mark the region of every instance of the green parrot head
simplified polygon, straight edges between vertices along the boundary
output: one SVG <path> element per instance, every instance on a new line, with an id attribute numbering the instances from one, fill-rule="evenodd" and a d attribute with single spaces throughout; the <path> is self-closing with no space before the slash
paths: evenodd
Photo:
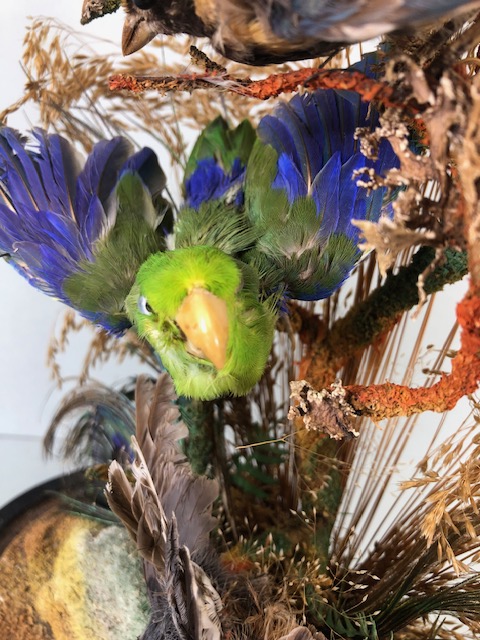
<path id="1" fill-rule="evenodd" d="M 274 307 L 270 302 L 260 300 L 258 279 L 251 267 L 236 260 L 219 249 L 209 246 L 194 246 L 153 254 L 140 268 L 135 283 L 126 300 L 127 314 L 140 335 L 149 341 L 172 376 L 178 393 L 200 399 L 210 399 L 226 394 L 242 395 L 248 392 L 261 377 L 272 345 L 276 314 Z"/>

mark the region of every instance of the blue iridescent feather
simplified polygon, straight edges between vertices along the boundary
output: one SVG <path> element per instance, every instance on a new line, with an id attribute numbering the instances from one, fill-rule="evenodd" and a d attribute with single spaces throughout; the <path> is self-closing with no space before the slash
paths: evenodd
<path id="1" fill-rule="evenodd" d="M 245 174 L 245 167 L 237 156 L 234 160 L 230 170 L 225 170 L 214 157 L 199 159 L 195 169 L 185 181 L 185 192 L 186 200 L 185 204 L 197 210 L 202 203 L 217 199 L 229 197 L 239 207 L 243 202 L 243 192 L 242 187 Z"/>
<path id="2" fill-rule="evenodd" d="M 256 131 L 260 142 L 254 149 L 247 174 L 247 213 L 256 225 L 264 227 L 265 233 L 258 243 L 257 260 L 264 271 L 280 271 L 285 274 L 286 296 L 297 299 L 314 300 L 329 296 L 340 286 L 359 260 L 361 253 L 357 246 L 360 231 L 351 223 L 352 219 L 377 221 L 381 215 L 391 215 L 391 194 L 385 186 L 371 191 L 360 185 L 359 181 L 368 179 L 368 171 L 383 176 L 387 171 L 399 167 L 399 161 L 387 140 L 381 140 L 376 159 L 368 159 L 360 152 L 360 142 L 356 136 L 357 128 L 375 129 L 378 124 L 378 113 L 354 92 L 318 90 L 311 93 L 296 96 L 287 103 L 281 103 L 272 114 L 262 118 Z M 369 61 L 363 60 L 354 68 L 371 74 Z"/>
<path id="3" fill-rule="evenodd" d="M 387 188 L 380 188 L 374 199 L 376 206 L 372 208 L 372 194 L 357 184 L 353 173 L 366 169 L 382 175 L 389 169 L 399 167 L 399 162 L 390 144 L 384 140 L 380 142 L 377 160 L 367 159 L 360 151 L 360 143 L 354 136 L 357 127 L 366 127 L 372 130 L 378 125 L 378 114 L 373 109 L 368 116 L 369 105 L 360 101 L 357 93 L 348 100 L 334 91 L 328 90 L 294 97 L 288 104 L 281 104 L 274 115 L 264 117 L 258 126 L 258 136 L 262 141 L 274 147 L 279 155 L 278 162 L 278 171 L 272 186 L 285 189 L 290 203 L 300 196 L 309 195 L 315 201 L 319 215 L 326 214 L 330 220 L 324 223 L 328 229 L 328 234 L 338 230 L 354 237 L 357 229 L 349 222 L 353 218 L 377 220 L 382 211 L 382 202 Z M 338 199 L 332 197 L 333 192 L 338 193 Z"/>
<path id="4" fill-rule="evenodd" d="M 246 166 L 253 144 L 256 138 L 255 132 L 249 121 L 244 121 L 233 130 L 222 117 L 217 117 L 202 131 L 193 148 L 186 167 L 184 183 L 185 200 L 184 205 L 198 210 L 202 204 L 219 200 L 239 206 L 243 205 L 243 184 L 245 176 Z"/>
<path id="5" fill-rule="evenodd" d="M 83 166 L 79 154 L 69 142 L 57 134 L 47 134 L 38 128 L 33 131 L 34 145 L 28 145 L 27 140 L 12 129 L 4 126 L 0 131 L 0 252 L 6 254 L 13 267 L 35 287 L 73 307 L 90 320 L 113 332 L 120 332 L 131 325 L 125 315 L 117 314 L 114 319 L 109 309 L 90 310 L 65 293 L 65 282 L 95 262 L 100 244 L 105 242 L 117 223 L 116 189 L 120 179 L 128 173 L 137 175 L 152 198 L 159 195 L 166 181 L 152 150 L 146 148 L 134 154 L 130 142 L 120 137 L 101 141 L 95 145 Z"/>

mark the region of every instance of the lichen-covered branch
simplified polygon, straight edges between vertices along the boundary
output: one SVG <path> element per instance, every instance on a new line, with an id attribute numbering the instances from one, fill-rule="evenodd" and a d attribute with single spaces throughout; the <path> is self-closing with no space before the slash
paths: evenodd
<path id="1" fill-rule="evenodd" d="M 464 299 L 457 305 L 457 320 L 461 330 L 461 347 L 452 361 L 452 373 L 442 373 L 439 382 L 429 387 L 413 388 L 388 382 L 376 385 L 351 385 L 343 387 L 342 406 L 338 407 L 335 416 L 336 424 L 348 425 L 348 431 L 352 433 L 351 422 L 352 412 L 359 416 L 366 416 L 376 421 L 397 416 L 408 416 L 426 411 L 441 412 L 451 410 L 463 396 L 474 393 L 478 388 L 480 380 L 480 299 L 476 294 L 476 288 L 472 285 Z M 300 393 L 294 388 L 294 404 L 291 417 L 301 417 L 304 425 L 308 429 L 326 433 L 330 433 L 328 428 L 318 422 L 318 416 L 322 416 L 323 398 L 314 388 L 322 389 L 326 385 L 310 386 L 302 380 Z M 336 329 L 342 325 L 342 320 L 337 323 Z M 440 282 L 437 276 L 436 281 Z"/>
<path id="2" fill-rule="evenodd" d="M 353 71 L 307 68 L 274 74 L 260 80 L 234 77 L 225 73 L 181 74 L 170 76 L 137 76 L 118 74 L 111 77 L 109 86 L 112 91 L 124 90 L 136 93 L 152 90 L 163 92 L 174 91 L 186 91 L 191 92 L 197 89 L 205 89 L 229 91 L 248 97 L 264 100 L 286 93 L 296 92 L 300 86 L 309 90 L 322 89 L 354 90 L 366 101 L 376 101 L 388 107 L 398 106 L 408 110 L 413 114 L 418 111 L 418 106 L 414 100 L 404 103 L 395 98 L 394 89 L 388 84 L 368 77 L 362 73 Z"/>
<path id="3" fill-rule="evenodd" d="M 346 399 L 357 414 L 368 416 L 376 421 L 384 418 L 402 415 L 407 416 L 429 410 L 440 412 L 451 410 L 463 396 L 474 393 L 478 387 L 480 379 L 480 300 L 471 289 L 467 295 L 457 306 L 457 317 L 461 330 L 461 348 L 452 361 L 452 369 L 450 374 L 443 373 L 439 381 L 430 387 L 411 388 L 389 383 L 365 386 L 353 385 L 346 387 Z"/>
<path id="4" fill-rule="evenodd" d="M 116 12 L 121 7 L 121 0 L 84 0 L 82 8 L 81 19 L 81 24 L 83 25 L 87 24 L 97 18 L 99 18 L 107 14 Z"/>
<path id="5" fill-rule="evenodd" d="M 442 373 L 439 381 L 430 387 L 413 388 L 388 382 L 375 385 L 350 385 L 339 389 L 337 384 L 333 391 L 341 397 L 342 402 L 335 405 L 335 425 L 342 425 L 342 429 L 336 429 L 333 435 L 325 417 L 325 395 L 317 391 L 304 381 L 297 383 L 292 388 L 293 405 L 289 414 L 291 418 L 301 418 L 305 427 L 309 430 L 328 434 L 337 439 L 353 434 L 352 415 L 369 417 L 375 421 L 398 416 L 406 416 L 427 411 L 441 412 L 451 410 L 463 396 L 474 393 L 478 388 L 480 377 L 480 300 L 471 288 L 465 298 L 457 306 L 457 319 L 461 329 L 461 347 L 452 361 L 452 373 Z"/>
<path id="6" fill-rule="evenodd" d="M 374 290 L 367 299 L 351 308 L 347 315 L 336 322 L 323 340 L 315 344 L 309 357 L 310 363 L 305 376 L 315 389 L 321 389 L 331 384 L 344 364 L 353 356 L 360 354 L 377 339 L 391 330 L 399 320 L 402 314 L 419 302 L 418 278 L 433 260 L 435 256 L 435 249 L 426 246 L 417 252 L 408 266 L 401 267 L 396 274 L 390 274 L 383 285 Z M 467 258 L 466 253 L 448 249 L 445 253 L 445 260 L 427 278 L 424 284 L 424 291 L 429 294 L 439 291 L 446 285 L 460 280 L 467 272 Z"/>

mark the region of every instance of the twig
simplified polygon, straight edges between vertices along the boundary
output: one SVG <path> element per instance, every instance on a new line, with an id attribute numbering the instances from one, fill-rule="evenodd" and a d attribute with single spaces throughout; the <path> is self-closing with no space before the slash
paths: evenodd
<path id="1" fill-rule="evenodd" d="M 480 379 L 480 299 L 474 295 L 474 291 L 471 287 L 466 297 L 457 305 L 457 317 L 461 330 L 461 348 L 452 361 L 452 370 L 450 374 L 442 373 L 440 381 L 430 387 L 410 388 L 405 386 L 388 383 L 368 386 L 353 385 L 345 387 L 346 393 L 345 399 L 359 415 L 368 416 L 376 421 L 385 418 L 402 415 L 407 416 L 429 410 L 439 412 L 451 410 L 462 397 L 473 393 L 477 390 Z"/>
<path id="2" fill-rule="evenodd" d="M 335 323 L 324 340 L 313 346 L 310 365 L 306 371 L 305 376 L 316 389 L 322 389 L 330 384 L 336 378 L 337 373 L 350 358 L 361 353 L 376 340 L 390 331 L 399 320 L 402 314 L 419 302 L 418 278 L 435 258 L 435 249 L 426 246 L 417 252 L 408 266 L 400 268 L 396 274 L 390 274 L 383 285 L 374 290 L 368 298 L 352 308 L 346 315 Z M 446 284 L 456 282 L 467 273 L 467 258 L 465 253 L 447 249 L 444 263 L 425 279 L 424 286 L 425 293 L 430 294 L 441 290 Z"/>
<path id="3" fill-rule="evenodd" d="M 121 6 L 121 0 L 84 0 L 82 8 L 81 23 L 83 25 L 87 24 L 95 19 L 110 13 L 116 12 Z"/>
<path id="4" fill-rule="evenodd" d="M 273 74 L 261 80 L 252 80 L 248 78 L 239 78 L 217 71 L 201 74 L 183 74 L 159 77 L 118 74 L 111 77 L 109 86 L 112 91 L 125 90 L 136 93 L 151 90 L 163 92 L 174 91 L 186 91 L 191 92 L 197 89 L 211 89 L 231 91 L 249 97 L 264 100 L 286 93 L 296 92 L 300 86 L 309 90 L 326 89 L 348 90 L 357 92 L 364 101 L 373 101 L 382 103 L 385 107 L 400 107 L 409 111 L 413 115 L 419 112 L 419 106 L 414 99 L 406 103 L 396 98 L 394 88 L 384 82 L 373 79 L 360 72 L 353 71 L 304 68 L 277 74 Z"/>

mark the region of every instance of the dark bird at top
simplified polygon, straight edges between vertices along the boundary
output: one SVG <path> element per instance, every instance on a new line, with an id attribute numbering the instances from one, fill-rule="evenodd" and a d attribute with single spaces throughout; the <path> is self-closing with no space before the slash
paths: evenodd
<path id="1" fill-rule="evenodd" d="M 398 30 L 407 31 L 480 7 L 480 0 L 366 0 L 123 0 L 127 13 L 122 39 L 123 54 L 127 55 L 139 50 L 159 34 L 173 35 L 183 33 L 196 37 L 207 37 L 217 51 L 232 60 L 250 65 L 262 65 L 329 55 L 346 45 L 366 40 Z"/>

